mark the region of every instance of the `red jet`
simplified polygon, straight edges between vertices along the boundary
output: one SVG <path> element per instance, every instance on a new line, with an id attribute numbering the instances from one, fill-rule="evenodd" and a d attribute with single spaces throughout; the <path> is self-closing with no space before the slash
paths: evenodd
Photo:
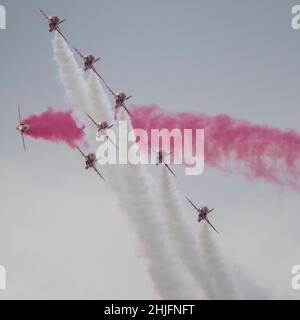
<path id="1" fill-rule="evenodd" d="M 25 133 L 30 129 L 30 126 L 28 124 L 24 124 L 22 121 L 21 116 L 20 106 L 18 105 L 19 120 L 19 124 L 17 125 L 16 130 L 20 132 L 22 139 L 24 150 L 26 153 L 26 148 L 24 134 Z"/>
<path id="2" fill-rule="evenodd" d="M 101 174 L 96 167 L 96 163 L 98 159 L 97 159 L 95 154 L 93 153 L 87 154 L 83 153 L 79 147 L 77 147 L 77 149 L 85 159 L 85 169 L 87 170 L 91 168 L 93 168 L 98 175 L 105 181 L 104 177 Z"/>
<path id="3" fill-rule="evenodd" d="M 107 140 L 109 140 L 118 150 L 118 147 L 109 137 L 106 133 L 107 128 L 108 129 L 110 129 L 115 125 L 109 125 L 106 121 L 97 123 L 88 113 L 86 113 L 88 117 L 91 121 L 97 128 L 98 133 L 104 132 L 106 135 Z"/>
<path id="4" fill-rule="evenodd" d="M 198 208 L 187 196 L 186 198 L 188 201 L 198 213 L 198 222 L 200 222 L 204 220 L 219 234 L 219 233 L 216 229 L 210 222 L 208 218 L 207 219 L 208 214 L 214 210 L 214 208 L 210 210 L 209 209 L 209 208 L 205 206 L 206 207 L 200 207 Z"/>
<path id="5" fill-rule="evenodd" d="M 91 70 L 95 71 L 94 64 L 100 60 L 102 58 L 98 58 L 96 59 L 93 55 L 89 54 L 82 54 L 78 49 L 74 47 L 74 49 L 79 55 L 83 60 L 84 62 L 84 70 L 86 71 L 91 69 Z"/>
<path id="6" fill-rule="evenodd" d="M 121 107 L 125 108 L 124 109 L 130 117 L 134 117 L 133 116 L 127 108 L 125 104 L 125 102 L 131 98 L 132 98 L 132 96 L 128 96 L 123 92 L 114 92 L 101 76 L 95 69 L 93 69 L 94 71 L 103 82 L 106 87 L 111 94 L 112 94 L 115 99 L 115 108 L 116 110 L 120 108 Z"/>
<path id="7" fill-rule="evenodd" d="M 104 130 L 112 128 L 115 125 L 110 125 L 106 122 L 101 122 L 97 123 L 88 113 L 86 113 L 88 117 L 91 121 L 97 128 L 98 132 L 104 131 Z"/>
<path id="8" fill-rule="evenodd" d="M 125 104 L 125 102 L 131 98 L 133 96 L 126 96 L 126 94 L 122 92 L 118 93 L 115 93 L 111 91 L 115 98 L 115 109 L 119 109 L 119 108 L 123 107 L 130 117 L 134 117 L 132 115 L 127 108 Z"/>
<path id="9" fill-rule="evenodd" d="M 115 109 L 120 109 L 118 108 L 123 107 L 130 117 L 134 117 L 133 116 L 128 109 L 125 104 L 125 102 L 131 98 L 132 98 L 132 96 L 128 96 L 123 92 L 114 92 L 106 82 L 101 75 L 97 72 L 95 68 L 92 69 L 103 82 L 106 87 L 111 94 L 112 94 L 115 99 Z"/>
<path id="10" fill-rule="evenodd" d="M 65 37 L 61 31 L 59 26 L 64 22 L 67 20 L 65 19 L 61 20 L 56 16 L 49 16 L 41 9 L 39 9 L 40 11 L 47 20 L 49 24 L 49 32 L 52 32 L 56 30 L 64 39 L 68 44 L 68 40 Z"/>
<path id="11" fill-rule="evenodd" d="M 111 88 L 106 82 L 103 78 L 97 71 L 94 67 L 92 69 L 96 74 L 102 81 L 108 90 L 113 96 L 115 99 L 115 109 L 120 109 L 118 108 L 123 107 L 130 117 L 132 117 L 134 116 L 130 113 L 125 104 L 125 102 L 131 98 L 132 98 L 132 96 L 128 96 L 123 92 L 114 92 Z"/>

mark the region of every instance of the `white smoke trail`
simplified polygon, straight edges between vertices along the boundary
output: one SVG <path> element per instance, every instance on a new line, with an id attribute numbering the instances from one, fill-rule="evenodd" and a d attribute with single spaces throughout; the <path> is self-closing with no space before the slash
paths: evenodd
<path id="1" fill-rule="evenodd" d="M 110 184 L 117 193 L 120 203 L 127 213 L 136 231 L 146 259 L 149 272 L 156 287 L 162 298 L 169 299 L 192 299 L 197 298 L 197 293 L 185 278 L 185 274 L 180 270 L 181 266 L 171 251 L 171 245 L 168 241 L 164 223 L 161 217 L 153 195 L 146 172 L 142 166 L 126 166 L 118 165 L 113 168 Z M 111 119 L 111 115 L 109 103 L 100 83 L 98 79 L 93 75 L 89 76 L 88 87 L 84 79 L 83 74 L 76 62 L 73 54 L 63 40 L 57 33 L 53 40 L 53 44 L 55 56 L 55 60 L 59 66 L 60 76 L 67 93 L 68 97 L 74 108 L 75 116 L 83 122 L 86 116 L 84 112 L 88 112 L 97 120 L 104 119 L 108 121 Z M 90 103 L 93 107 L 91 111 L 89 107 Z M 125 114 L 122 115 L 126 118 Z"/>
<path id="2" fill-rule="evenodd" d="M 106 166 L 108 177 L 108 182 L 117 195 L 120 204 L 127 214 L 131 223 L 135 230 L 145 258 L 147 262 L 147 267 L 155 287 L 163 299 L 192 299 L 197 298 L 197 292 L 193 290 L 191 285 L 186 281 L 185 276 L 180 270 L 181 266 L 171 251 L 171 245 L 168 240 L 164 222 L 160 216 L 155 197 L 151 192 L 150 179 L 142 166 L 134 166 L 130 165 L 117 165 L 113 167 Z M 112 119 L 112 108 L 98 78 L 95 74 L 90 73 L 87 84 L 89 97 L 91 102 L 92 110 L 91 116 L 97 121 L 106 121 L 110 122 Z M 127 121 L 129 132 L 131 127 L 124 112 L 121 111 L 121 115 L 120 120 Z M 114 132 L 118 133 L 118 121 Z"/>
<path id="3" fill-rule="evenodd" d="M 87 125 L 85 129 L 86 136 L 91 140 L 95 141 L 95 135 L 91 125 L 87 119 L 85 112 L 90 112 L 90 103 L 88 95 L 87 86 L 84 78 L 83 71 L 79 67 L 76 61 L 73 53 L 70 49 L 68 45 L 64 40 L 59 34 L 60 33 L 55 32 L 52 42 L 54 53 L 54 59 L 57 64 L 59 68 L 59 72 L 60 78 L 65 89 L 67 94 L 67 97 L 71 104 L 73 109 L 74 114 L 77 120 L 82 123 Z"/>
<path id="4" fill-rule="evenodd" d="M 200 242 L 202 246 L 203 251 L 206 258 L 207 270 L 209 270 L 211 278 L 213 278 L 215 282 L 215 287 L 218 291 L 218 299 L 228 299 L 232 300 L 238 298 L 238 294 L 237 291 L 232 274 L 228 271 L 228 267 L 225 260 L 222 256 L 221 252 L 214 237 L 213 230 L 211 230 L 209 225 L 203 221 L 202 224 L 202 232 L 200 232 Z"/>
<path id="5" fill-rule="evenodd" d="M 196 293 L 186 284 L 186 280 L 181 272 L 175 257 L 168 247 L 164 224 L 158 213 L 158 209 L 155 205 L 155 199 L 150 191 L 149 181 L 145 172 L 141 166 L 129 166 L 116 168 L 112 183 L 118 193 L 119 199 L 129 216 L 134 225 L 148 261 L 148 268 L 156 287 L 163 298 L 170 299 L 191 299 L 197 297 Z M 72 104 L 76 118 L 82 122 L 90 124 L 87 128 L 93 129 L 87 131 L 88 137 L 93 137 L 92 141 L 95 141 L 95 137 L 92 133 L 96 130 L 87 120 L 85 112 L 89 112 L 95 118 L 105 118 L 110 119 L 111 115 L 109 111 L 109 103 L 99 81 L 95 76 L 91 75 L 89 81 L 89 89 L 84 79 L 83 73 L 76 62 L 74 55 L 64 40 L 56 32 L 53 41 L 53 45 L 55 60 L 59 67 L 59 74 L 67 93 L 68 98 Z M 93 105 L 93 110 L 90 109 L 90 105 Z"/>
<path id="6" fill-rule="evenodd" d="M 116 190 L 120 200 L 137 232 L 138 237 L 144 250 L 144 254 L 148 262 L 148 268 L 157 289 L 163 298 L 170 299 L 187 299 L 198 298 L 197 293 L 187 282 L 182 269 L 171 249 L 164 222 L 159 214 L 155 196 L 152 191 L 151 180 L 142 166 L 132 166 L 115 166 L 111 172 L 112 176 L 111 186 Z M 87 86 L 82 72 L 77 63 L 71 50 L 61 37 L 55 32 L 53 44 L 55 59 L 59 67 L 60 77 L 67 93 L 68 98 L 72 105 L 75 117 L 83 123 L 88 124 L 86 132 L 95 142 L 95 129 L 88 120 L 85 114 L 87 112 L 97 119 L 110 122 L 112 118 L 111 106 L 103 89 L 95 74 L 90 75 Z M 216 285 L 220 288 L 220 296 L 231 299 L 235 298 L 236 294 L 229 275 L 222 264 L 222 260 L 212 239 L 211 239 L 206 226 L 201 237 L 202 244 L 208 260 L 208 266 L 212 271 L 216 281 Z M 202 279 L 202 285 L 208 297 L 213 297 L 214 293 Z M 196 279 L 194 267 L 190 266 L 189 270 L 193 269 L 193 273 Z M 200 267 L 199 278 L 203 271 Z M 192 263 L 187 259 L 186 264 Z"/>
<path id="7" fill-rule="evenodd" d="M 92 112 L 93 116 L 97 122 L 103 121 L 107 121 L 109 124 L 113 121 L 113 116 L 112 107 L 104 90 L 97 75 L 92 71 L 91 71 L 88 78 L 87 82 L 88 90 L 92 108 Z"/>
<path id="8" fill-rule="evenodd" d="M 258 279 L 253 279 L 247 272 L 246 274 L 246 269 L 239 265 L 235 264 L 231 264 L 231 269 L 235 277 L 237 285 L 237 290 L 240 296 L 239 299 L 254 300 L 252 299 L 258 300 L 279 299 L 283 299 L 283 296 L 275 296 L 274 293 L 269 292 L 269 290 L 260 283 Z"/>
<path id="9" fill-rule="evenodd" d="M 193 299 L 200 298 L 192 283 L 190 283 L 186 277 L 183 266 L 172 250 L 172 245 L 169 241 L 168 235 L 163 218 L 160 213 L 157 197 L 151 184 L 151 179 L 146 171 L 144 166 L 127 164 L 129 165 L 118 165 L 117 171 L 120 179 L 126 182 L 125 185 L 116 180 L 114 186 L 117 191 L 120 201 L 128 216 L 131 223 L 135 230 L 145 258 L 147 262 L 147 267 L 156 289 L 163 299 Z M 121 110 L 120 121 L 127 121 L 129 132 L 131 129 L 131 124 L 127 120 L 127 116 Z M 129 149 L 136 142 L 132 142 L 128 146 Z"/>
<path id="10" fill-rule="evenodd" d="M 214 285 L 217 295 L 217 299 L 228 299 L 232 300 L 237 299 L 261 299 L 265 300 L 270 298 L 272 296 L 270 292 L 250 277 L 240 265 L 231 263 L 230 266 L 227 261 L 223 256 L 222 247 L 218 244 L 219 238 L 206 222 L 202 222 L 203 224 L 199 234 L 199 241 L 202 247 L 203 252 L 205 255 L 206 269 L 209 273 L 210 278 L 214 280 Z"/>
<path id="11" fill-rule="evenodd" d="M 87 87 L 89 98 L 91 105 L 91 111 L 90 115 L 97 123 L 102 122 L 106 122 L 110 125 L 114 124 L 113 123 L 113 117 L 112 106 L 105 91 L 104 90 L 99 78 L 94 71 L 90 70 L 89 75 L 87 81 Z M 114 128 L 101 133 L 97 133 L 97 137 L 100 137 L 102 135 L 107 136 L 112 144 L 114 150 L 117 145 L 117 142 L 115 138 L 117 133 L 115 126 Z M 105 166 L 105 170 L 109 171 L 108 175 L 114 175 L 114 169 L 109 166 Z M 111 138 L 111 133 L 115 136 Z M 95 132 L 96 130 L 95 126 L 94 128 Z"/>
<path id="12" fill-rule="evenodd" d="M 211 299 L 216 299 L 217 297 L 214 289 L 214 285 L 205 269 L 205 256 L 201 252 L 195 234 L 192 233 L 191 228 L 186 218 L 183 213 L 182 204 L 173 178 L 165 166 L 161 166 L 161 180 L 160 187 L 162 202 L 173 240 L 176 244 L 181 258 L 183 262 L 197 283 L 204 291 L 206 298 Z"/>

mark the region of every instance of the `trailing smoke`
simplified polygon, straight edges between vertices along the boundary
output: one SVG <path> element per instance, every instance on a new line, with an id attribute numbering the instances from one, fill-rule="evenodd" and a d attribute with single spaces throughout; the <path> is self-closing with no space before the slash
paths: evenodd
<path id="1" fill-rule="evenodd" d="M 48 141 L 57 142 L 62 142 L 66 143 L 69 147 L 74 148 L 75 146 L 75 142 L 79 141 L 83 139 L 84 135 L 83 127 L 78 127 L 78 126 L 72 116 L 72 111 L 63 112 L 55 111 L 51 108 L 48 108 L 45 112 L 39 115 L 32 115 L 23 121 L 24 124 L 28 124 L 31 129 L 23 133 L 36 139 L 43 139 Z"/>
<path id="2" fill-rule="evenodd" d="M 205 257 L 206 269 L 209 270 L 209 277 L 215 281 L 214 286 L 217 291 L 218 299 L 228 299 L 232 300 L 238 298 L 236 287 L 234 281 L 232 277 L 232 273 L 229 272 L 226 262 L 222 255 L 217 243 L 213 236 L 214 236 L 210 229 L 207 223 L 203 222 L 203 229 L 200 233 L 200 237 L 199 241 L 201 244 L 202 249 Z"/>
<path id="3" fill-rule="evenodd" d="M 203 254 L 195 236 L 184 214 L 181 201 L 173 178 L 165 166 L 161 166 L 161 180 L 160 187 L 163 210 L 165 214 L 168 226 L 170 230 L 173 241 L 175 242 L 181 259 L 191 274 L 194 280 L 204 292 L 205 297 L 208 299 L 215 299 L 218 298 L 214 289 L 214 284 L 211 280 L 206 271 L 206 265 L 205 260 L 206 258 Z"/>
<path id="4" fill-rule="evenodd" d="M 215 298 L 215 289 L 205 273 L 202 262 L 199 258 L 197 239 L 191 236 L 179 209 L 175 214 L 179 221 L 170 226 L 165 223 L 165 219 L 161 214 L 161 203 L 157 202 L 158 194 L 155 190 L 155 184 L 143 165 L 115 165 L 112 170 L 108 169 L 110 185 L 117 195 L 122 208 L 126 212 L 133 227 L 136 232 L 139 243 L 142 249 L 149 273 L 156 289 L 163 299 L 192 299 L 199 298 L 199 292 L 194 284 L 187 276 L 187 267 L 191 274 L 204 291 L 208 298 Z M 89 75 L 88 83 L 85 82 L 82 70 L 78 66 L 70 49 L 63 39 L 55 32 L 53 44 L 55 59 L 59 67 L 60 76 L 68 97 L 74 109 L 74 117 L 82 123 L 87 123 L 89 142 L 95 141 L 95 135 L 90 134 L 97 131 L 94 125 L 90 123 L 85 113 L 87 112 L 97 121 L 112 121 L 111 107 L 106 95 L 99 81 L 93 73 Z M 156 107 L 133 109 L 134 120 L 134 127 L 150 130 L 152 128 L 167 128 L 177 127 L 181 124 L 180 128 L 186 128 L 187 123 L 180 123 L 180 116 L 176 121 Z M 219 286 L 222 289 L 218 296 L 234 298 L 234 287 L 230 288 L 229 278 L 222 268 L 218 254 L 212 250 L 208 258 L 210 266 L 214 268 L 219 280 L 225 277 Z M 168 198 L 164 204 L 169 222 L 174 209 L 171 199 L 176 205 L 177 197 L 176 192 L 165 178 L 161 183 L 167 182 L 165 191 Z M 220 147 L 214 153 L 222 153 L 220 150 L 222 141 L 218 141 L 219 135 L 211 129 L 211 140 L 208 151 L 210 165 L 217 167 L 220 159 L 213 160 L 213 147 Z M 209 238 L 204 234 L 203 246 L 208 250 L 215 249 Z M 132 126 L 123 110 L 121 110 L 119 119 L 127 121 L 128 127 Z M 178 259 L 177 254 L 173 247 L 174 240 L 176 240 L 182 260 Z M 201 128 L 199 118 L 192 127 L 188 124 L 187 128 Z M 171 227 L 174 238 L 170 239 L 168 231 Z M 224 154 L 229 158 L 230 152 L 225 148 Z M 119 127 L 118 121 L 114 130 L 118 133 Z M 128 148 L 132 147 L 135 142 L 128 143 Z M 203 124 L 213 125 L 209 121 Z M 180 245 L 177 237 L 182 241 Z M 215 267 L 211 263 L 218 263 Z"/>
<path id="5" fill-rule="evenodd" d="M 135 128 L 141 128 L 147 130 L 149 135 L 151 129 L 161 129 L 163 128 L 171 130 L 177 128 L 182 131 L 185 129 L 205 129 L 205 164 L 228 172 L 238 172 L 249 178 L 262 178 L 269 182 L 282 186 L 288 186 L 300 191 L 300 167 L 299 163 L 300 157 L 300 134 L 292 130 L 284 131 L 280 129 L 267 126 L 252 124 L 246 121 L 234 119 L 226 115 L 213 116 L 201 115 L 183 112 L 181 113 L 168 113 L 156 105 L 143 107 L 134 107 L 131 111 L 133 115 L 133 124 Z M 195 144 L 189 147 L 194 148 Z"/>
<path id="6" fill-rule="evenodd" d="M 68 99 L 73 109 L 74 115 L 77 121 L 81 123 L 85 124 L 85 133 L 88 138 L 89 142 L 95 141 L 94 128 L 88 120 L 85 112 L 90 112 L 90 104 L 87 87 L 84 77 L 83 72 L 79 67 L 76 61 L 73 53 L 70 49 L 68 45 L 62 37 L 56 32 L 55 33 L 52 42 L 54 53 L 54 59 L 57 64 L 59 68 L 59 73 L 61 81 L 66 91 Z"/>
<path id="7" fill-rule="evenodd" d="M 100 122 L 106 121 L 110 123 L 112 122 L 113 116 L 112 107 L 104 90 L 96 74 L 92 71 L 91 71 L 88 78 L 87 83 L 88 90 L 89 96 L 91 103 L 92 109 L 92 113 L 95 118 L 95 121 Z"/>
<path id="8" fill-rule="evenodd" d="M 159 205 L 156 200 L 157 196 L 153 191 L 154 186 L 151 178 L 143 165 L 133 165 L 129 164 L 125 166 L 120 165 L 116 167 L 116 173 L 122 181 L 115 179 L 114 186 L 122 206 L 127 214 L 132 225 L 136 232 L 138 240 L 147 263 L 147 268 L 157 291 L 163 299 L 195 299 L 199 298 L 199 294 L 191 282 L 189 282 L 184 271 L 183 265 L 177 258 L 167 233 L 165 222 L 160 214 Z M 122 109 L 119 115 L 119 121 L 127 121 L 130 132 L 131 126 L 125 113 Z M 136 142 L 132 142 L 128 146 L 129 149 Z"/>

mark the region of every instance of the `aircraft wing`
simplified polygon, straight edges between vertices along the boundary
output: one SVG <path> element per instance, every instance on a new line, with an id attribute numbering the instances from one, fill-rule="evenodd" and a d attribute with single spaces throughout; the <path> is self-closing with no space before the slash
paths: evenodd
<path id="1" fill-rule="evenodd" d="M 67 39 L 59 28 L 56 28 L 56 30 L 66 42 L 66 43 L 70 45 L 69 41 Z"/>
<path id="2" fill-rule="evenodd" d="M 216 229 L 210 222 L 207 218 L 205 218 L 206 222 L 215 230 L 218 235 L 219 233 Z"/>
<path id="3" fill-rule="evenodd" d="M 132 98 L 132 96 L 128 96 L 128 98 L 127 96 L 125 100 L 130 100 L 128 99 Z"/>
<path id="4" fill-rule="evenodd" d="M 22 121 L 21 116 L 20 105 L 18 105 L 18 109 L 19 119 L 20 125 Z"/>
<path id="5" fill-rule="evenodd" d="M 115 146 L 117 150 L 119 150 L 119 146 L 118 148 L 117 144 L 115 144 L 113 140 L 107 135 L 106 134 L 107 139 Z"/>
<path id="6" fill-rule="evenodd" d="M 207 214 L 208 214 L 216 209 L 214 208 L 210 210 L 209 210 Z"/>
<path id="7" fill-rule="evenodd" d="M 81 149 L 77 146 L 78 147 L 76 147 L 78 151 L 82 154 L 83 157 L 86 158 L 86 156 Z"/>
<path id="8" fill-rule="evenodd" d="M 59 25 L 65 22 L 67 20 L 65 19 L 64 19 L 60 21 L 59 24 Z"/>
<path id="9" fill-rule="evenodd" d="M 122 102 L 122 106 L 131 118 L 132 116 L 133 118 L 133 116 L 127 108 L 125 104 L 123 103 Z"/>
<path id="10" fill-rule="evenodd" d="M 111 124 L 108 128 L 107 126 L 107 129 L 110 129 L 114 127 L 113 123 L 112 126 Z"/>
<path id="11" fill-rule="evenodd" d="M 23 144 L 24 150 L 26 153 L 26 148 L 24 135 L 22 131 L 21 133 L 22 140 Z"/>
<path id="12" fill-rule="evenodd" d="M 75 47 L 73 47 L 74 49 L 81 58 L 84 59 L 84 57 L 82 53 Z"/>
<path id="13" fill-rule="evenodd" d="M 105 181 L 105 179 L 94 165 L 93 168 L 98 175 L 100 176 L 103 181 Z"/>
<path id="14" fill-rule="evenodd" d="M 115 96 L 115 94 L 108 84 L 107 84 L 103 78 L 97 71 L 94 67 L 92 69 L 99 78 L 101 79 L 105 86 L 112 95 Z"/>
<path id="15" fill-rule="evenodd" d="M 191 205 L 198 211 L 198 209 L 196 205 L 187 197 L 186 198 Z"/>
<path id="16" fill-rule="evenodd" d="M 39 10 L 48 21 L 49 16 L 48 18 L 48 14 L 47 16 L 46 13 L 41 9 L 39 9 Z"/>
<path id="17" fill-rule="evenodd" d="M 87 113 L 86 114 L 91 121 L 98 127 L 98 125 L 96 121 Z"/>
<path id="18" fill-rule="evenodd" d="M 172 169 L 170 168 L 168 164 L 165 164 L 166 168 L 176 177 L 176 175 Z"/>

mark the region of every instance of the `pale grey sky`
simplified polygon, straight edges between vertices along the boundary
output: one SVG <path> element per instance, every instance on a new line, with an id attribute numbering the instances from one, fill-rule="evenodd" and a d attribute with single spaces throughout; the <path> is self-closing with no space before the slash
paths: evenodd
<path id="1" fill-rule="evenodd" d="M 171 111 L 190 111 L 211 114 L 226 113 L 235 117 L 282 128 L 293 128 L 299 131 L 299 112 L 300 84 L 298 74 L 300 63 L 300 33 L 291 29 L 291 7 L 298 2 L 283 0 L 279 1 L 195 0 L 184 1 L 104 0 L 50 0 L 0 0 L 7 10 L 7 31 L 0 30 L 0 81 L 1 103 L 0 134 L 1 139 L 0 194 L 0 265 L 6 266 L 8 291 L 0 292 L 1 298 L 157 298 L 138 252 L 134 235 L 125 215 L 112 193 L 92 173 L 84 171 L 80 157 L 65 146 L 27 139 L 28 153 L 23 153 L 20 138 L 14 130 L 17 119 L 17 103 L 21 104 L 24 114 L 39 113 L 49 106 L 59 109 L 68 109 L 69 105 L 59 81 L 46 22 L 36 8 L 41 7 L 47 12 L 69 20 L 63 25 L 64 32 L 79 49 L 90 51 L 102 57 L 98 67 L 110 85 L 133 95 L 132 103 L 146 105 L 154 102 Z M 300 264 L 299 195 L 292 190 L 282 189 L 262 181 L 249 181 L 237 175 L 227 176 L 207 167 L 202 177 L 185 177 L 180 170 L 180 189 L 192 197 L 217 208 L 213 221 L 222 232 L 221 238 L 229 260 L 241 266 L 251 278 L 272 292 L 300 299 L 300 291 L 291 291 L 291 266 Z M 187 209 L 187 219 L 195 218 Z"/>

